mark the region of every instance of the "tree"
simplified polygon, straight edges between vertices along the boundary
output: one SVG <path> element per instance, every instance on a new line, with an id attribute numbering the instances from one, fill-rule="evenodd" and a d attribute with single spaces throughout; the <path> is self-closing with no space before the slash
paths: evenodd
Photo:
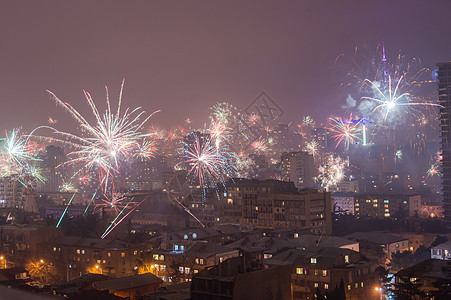
<path id="1" fill-rule="evenodd" d="M 331 292 L 330 296 L 331 297 L 327 299 L 336 300 L 346 300 L 346 296 L 345 291 L 343 279 L 341 279 L 340 284 L 337 288 L 336 286 L 335 289 Z"/>
<path id="2" fill-rule="evenodd" d="M 56 268 L 42 259 L 38 260 L 29 260 L 26 265 L 25 268 L 33 279 L 43 285 L 47 285 L 55 282 L 57 271 L 56 273 Z"/>

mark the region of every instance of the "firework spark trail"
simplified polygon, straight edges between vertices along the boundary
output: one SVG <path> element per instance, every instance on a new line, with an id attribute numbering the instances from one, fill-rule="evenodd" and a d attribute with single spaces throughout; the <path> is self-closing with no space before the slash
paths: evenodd
<path id="1" fill-rule="evenodd" d="M 109 226 L 102 235 L 101 237 L 102 239 L 104 238 L 106 234 L 113 225 L 114 223 L 124 211 L 128 206 L 129 203 L 127 203 L 124 207 L 111 223 Z"/>
<path id="2" fill-rule="evenodd" d="M 205 227 L 205 225 L 201 222 L 199 218 L 194 215 L 188 208 L 179 201 L 175 195 L 171 195 L 168 191 L 170 198 L 177 202 L 184 210 L 186 212 L 192 217 L 203 227 Z"/>
<path id="3" fill-rule="evenodd" d="M 128 197 L 120 193 L 113 193 L 110 199 L 108 195 L 104 195 L 104 199 L 100 199 L 101 203 L 96 205 L 95 204 L 95 209 L 102 208 L 112 208 L 117 213 L 123 208 L 124 204 Z M 135 202 L 127 201 L 127 205 L 134 204 L 138 204 Z"/>
<path id="4" fill-rule="evenodd" d="M 73 199 L 74 199 L 76 193 L 74 193 L 71 198 L 63 213 L 60 218 L 56 226 L 56 228 L 60 228 L 59 227 L 64 217 L 65 216 L 68 209 L 71 204 Z"/>
<path id="5" fill-rule="evenodd" d="M 119 215 L 115 218 L 115 220 L 111 223 L 110 227 L 108 228 L 107 229 L 101 237 L 103 239 L 113 231 L 123 220 L 127 218 L 129 214 L 130 214 L 146 200 L 149 196 L 148 194 L 144 199 L 135 205 L 134 206 L 134 207 L 130 209 L 130 211 L 126 214 L 115 224 L 114 223 L 117 218 Z M 125 209 L 127 207 L 123 207 L 125 208 L 120 212 L 122 213 Z M 133 197 L 129 200 L 132 201 L 134 197 Z M 114 226 L 111 227 L 111 224 L 112 225 Z"/>

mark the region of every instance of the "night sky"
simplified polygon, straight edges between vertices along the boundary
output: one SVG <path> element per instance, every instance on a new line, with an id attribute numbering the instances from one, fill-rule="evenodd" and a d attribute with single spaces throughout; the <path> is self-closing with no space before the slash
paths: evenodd
<path id="1" fill-rule="evenodd" d="M 217 102 L 228 102 L 244 109 L 262 91 L 266 91 L 284 111 L 281 121 L 299 120 L 302 115 L 309 114 L 322 118 L 338 111 L 345 101 L 345 95 L 339 91 L 334 62 L 339 54 L 352 55 L 355 46 L 364 46 L 372 49 L 384 41 L 389 59 L 400 51 L 408 57 L 421 58 L 425 67 L 434 68 L 437 62 L 451 60 L 451 0 L 355 1 L 167 1 L 33 1 L 5 0 L 0 2 L 0 75 L 1 107 L 0 130 L 21 126 L 27 130 L 46 123 L 49 116 L 60 121 L 62 127 L 76 124 L 61 108 L 57 108 L 46 92 L 47 88 L 84 113 L 89 115 L 89 108 L 83 96 L 83 89 L 91 92 L 99 108 L 104 109 L 104 86 L 109 85 L 111 98 L 116 97 L 122 78 L 127 78 L 123 101 L 130 107 L 142 106 L 148 112 L 162 110 L 152 121 L 166 128 L 183 123 L 188 116 L 196 126 L 207 120 L 209 108 Z"/>

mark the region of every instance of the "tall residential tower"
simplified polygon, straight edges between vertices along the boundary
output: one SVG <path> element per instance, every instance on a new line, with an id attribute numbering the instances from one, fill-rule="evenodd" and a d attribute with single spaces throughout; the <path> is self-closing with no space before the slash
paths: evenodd
<path id="1" fill-rule="evenodd" d="M 451 62 L 444 62 L 442 63 L 438 63 L 438 81 L 439 103 L 442 107 L 440 109 L 440 122 L 441 126 L 440 130 L 441 136 L 442 162 L 443 182 L 443 186 L 442 190 L 443 194 L 443 201 L 445 221 L 448 228 L 451 228 L 451 128 L 450 124 L 451 120 Z"/>

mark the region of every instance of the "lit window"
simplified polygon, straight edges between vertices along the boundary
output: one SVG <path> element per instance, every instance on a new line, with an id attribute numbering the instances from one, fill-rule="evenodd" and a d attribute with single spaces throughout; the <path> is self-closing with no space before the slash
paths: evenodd
<path id="1" fill-rule="evenodd" d="M 329 289 L 329 286 L 326 282 L 324 285 L 324 289 Z"/>
<path id="2" fill-rule="evenodd" d="M 184 236 L 185 241 L 186 240 L 188 239 L 188 235 L 186 233 Z"/>
<path id="3" fill-rule="evenodd" d="M 351 290 L 351 285 L 348 285 L 347 289 L 348 287 L 348 290 Z"/>
<path id="4" fill-rule="evenodd" d="M 200 264 L 204 264 L 204 260 L 202 259 L 200 259 L 199 262 Z"/>
<path id="5" fill-rule="evenodd" d="M 319 286 L 318 283 L 315 282 L 314 285 L 315 289 L 316 288 Z"/>
<path id="6" fill-rule="evenodd" d="M 53 247 L 53 251 L 56 251 L 58 249 L 55 247 Z"/>
<path id="7" fill-rule="evenodd" d="M 85 253 L 85 250 L 81 250 L 81 252 L 84 256 Z"/>
<path id="8" fill-rule="evenodd" d="M 344 258 L 345 263 L 349 263 L 349 255 L 345 255 Z"/>
<path id="9" fill-rule="evenodd" d="M 298 238 L 299 237 L 298 233 L 294 233 L 294 238 Z"/>
<path id="10" fill-rule="evenodd" d="M 179 267 L 179 272 L 183 274 L 184 272 L 184 267 Z"/>
<path id="11" fill-rule="evenodd" d="M 199 271 L 195 269 L 194 272 L 194 274 L 197 274 Z"/>
<path id="12" fill-rule="evenodd" d="M 125 257 L 125 252 L 122 252 L 121 255 L 121 257 Z"/>
<path id="13" fill-rule="evenodd" d="M 315 258 L 310 258 L 310 263 L 312 264 L 316 264 L 317 263 L 317 259 Z"/>
<path id="14" fill-rule="evenodd" d="M 80 254 L 80 249 L 77 249 L 76 253 L 77 251 L 77 254 Z"/>
<path id="15" fill-rule="evenodd" d="M 174 250 L 177 251 L 179 250 L 179 246 L 178 245 L 174 245 Z"/>
<path id="16" fill-rule="evenodd" d="M 97 264 L 100 264 L 101 260 L 97 260 L 97 262 L 96 260 Z"/>
<path id="17" fill-rule="evenodd" d="M 180 247 L 180 251 L 184 251 L 184 245 L 181 245 Z"/>
<path id="18" fill-rule="evenodd" d="M 111 253 L 107 253 L 107 256 L 110 257 L 111 257 Z"/>
<path id="19" fill-rule="evenodd" d="M 135 255 L 137 255 L 137 251 L 136 250 L 132 253 Z"/>
<path id="20" fill-rule="evenodd" d="M 159 258 L 160 261 L 164 261 L 164 255 L 160 255 Z"/>
<path id="21" fill-rule="evenodd" d="M 296 268 L 296 274 L 303 274 L 304 271 L 303 270 L 305 269 L 301 268 Z"/>
<path id="22" fill-rule="evenodd" d="M 188 267 L 185 268 L 185 273 L 188 274 L 190 274 L 190 268 Z"/>
<path id="23" fill-rule="evenodd" d="M 361 282 L 361 286 L 363 289 L 364 284 L 365 283 Z"/>
<path id="24" fill-rule="evenodd" d="M 155 260 L 159 260 L 159 258 L 158 254 L 153 254 L 153 259 Z"/>
<path id="25" fill-rule="evenodd" d="M 325 276 L 323 277 L 327 276 L 327 270 L 322 270 L 322 276 Z"/>

